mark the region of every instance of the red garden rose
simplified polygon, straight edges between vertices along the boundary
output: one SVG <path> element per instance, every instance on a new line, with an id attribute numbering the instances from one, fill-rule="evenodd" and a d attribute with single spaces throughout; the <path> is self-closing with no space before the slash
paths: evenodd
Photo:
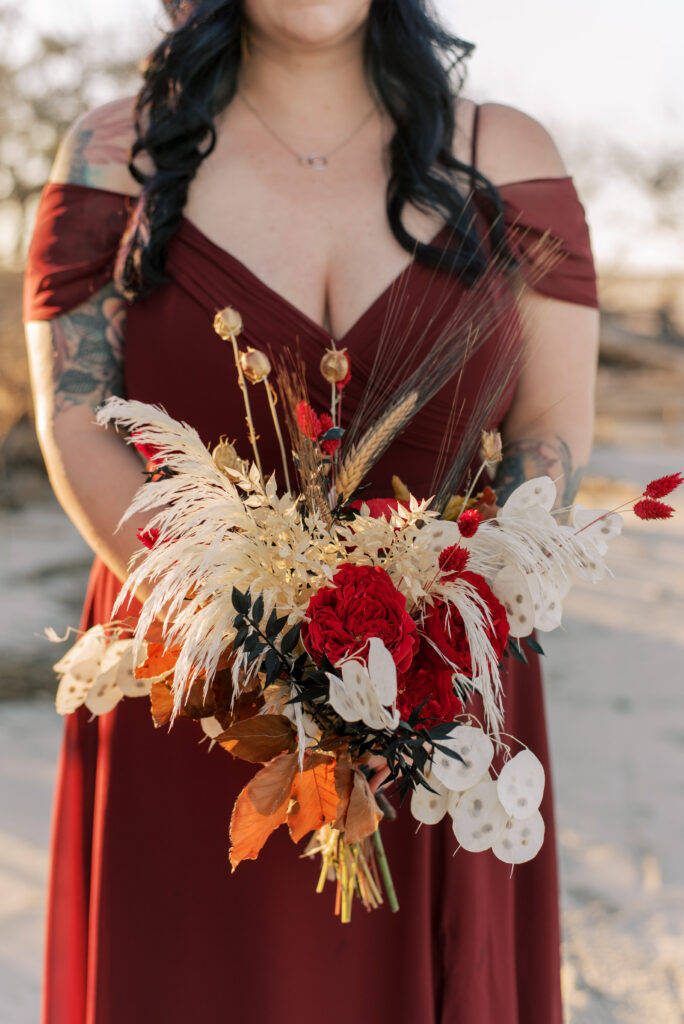
<path id="1" fill-rule="evenodd" d="M 425 634 L 447 660 L 458 668 L 463 674 L 471 676 L 473 671 L 470 651 L 465 628 L 462 617 L 454 606 L 442 601 L 436 601 L 427 611 L 423 627 Z M 477 592 L 488 608 L 493 625 L 486 627 L 486 632 L 494 650 L 497 661 L 501 660 L 508 640 L 509 632 L 509 623 L 504 607 L 494 595 L 483 577 L 469 571 L 461 572 L 460 579 L 470 584 Z M 444 667 L 445 662 L 434 649 L 430 649 L 429 656 L 434 667 Z"/>
<path id="2" fill-rule="evenodd" d="M 313 660 L 319 664 L 324 654 L 333 665 L 352 653 L 363 652 L 370 637 L 378 637 L 390 652 L 399 672 L 406 670 L 410 664 L 418 642 L 416 624 L 406 610 L 406 599 L 395 587 L 388 573 L 382 567 L 345 564 L 334 575 L 332 585 L 321 587 L 310 599 L 307 610 L 308 622 L 303 623 L 302 639 Z"/>
<path id="3" fill-rule="evenodd" d="M 423 640 L 409 669 L 398 677 L 397 706 L 402 719 L 406 721 L 413 710 L 424 702 L 419 715 L 418 728 L 428 728 L 443 722 L 452 722 L 463 709 L 461 702 L 454 692 L 451 671 L 442 663 L 442 667 L 435 667 L 430 660 L 431 650 L 428 643 Z"/>

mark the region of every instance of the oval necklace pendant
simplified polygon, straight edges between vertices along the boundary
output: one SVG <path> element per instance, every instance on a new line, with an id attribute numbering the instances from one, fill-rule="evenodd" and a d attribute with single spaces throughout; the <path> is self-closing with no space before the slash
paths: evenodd
<path id="1" fill-rule="evenodd" d="M 300 164 L 311 169 L 320 171 L 326 169 L 328 165 L 328 161 L 326 156 L 322 154 L 312 154 L 308 155 L 301 155 L 298 157 Z"/>

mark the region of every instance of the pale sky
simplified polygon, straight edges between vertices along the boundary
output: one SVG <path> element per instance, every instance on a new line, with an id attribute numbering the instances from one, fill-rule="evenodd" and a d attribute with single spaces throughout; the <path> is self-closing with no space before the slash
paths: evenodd
<path id="1" fill-rule="evenodd" d="M 677 0 L 519 0 L 436 0 L 437 9 L 459 35 L 478 46 L 471 61 L 467 94 L 478 100 L 494 100 L 517 106 L 541 120 L 572 156 L 582 143 L 613 139 L 629 144 L 642 154 L 665 149 L 684 153 L 684 60 L 681 55 L 684 36 L 684 3 Z M 23 9 L 39 27 L 115 31 L 143 51 L 163 21 L 160 0 L 117 0 L 112 4 L 97 0 L 23 0 Z M 604 264 L 625 253 L 624 233 L 615 219 L 627 198 L 623 193 L 613 205 L 606 197 L 588 203 L 597 254 Z M 684 240 L 648 232 L 650 212 L 646 206 L 635 214 L 645 225 L 638 242 L 638 253 L 630 249 L 629 260 L 645 266 L 674 265 L 684 270 Z M 580 174 L 582 169 L 570 163 L 570 172 Z"/>

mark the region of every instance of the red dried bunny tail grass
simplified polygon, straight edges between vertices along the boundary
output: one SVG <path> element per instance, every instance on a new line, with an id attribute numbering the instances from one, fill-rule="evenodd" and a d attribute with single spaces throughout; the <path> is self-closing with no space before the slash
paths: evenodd
<path id="1" fill-rule="evenodd" d="M 659 499 L 665 497 L 671 493 L 684 482 L 684 478 L 681 473 L 675 473 L 658 478 L 650 482 L 644 491 L 644 498 Z"/>
<path id="2" fill-rule="evenodd" d="M 674 513 L 674 508 L 650 497 L 646 497 L 635 503 L 633 510 L 636 516 L 643 520 L 660 520 L 670 518 Z"/>

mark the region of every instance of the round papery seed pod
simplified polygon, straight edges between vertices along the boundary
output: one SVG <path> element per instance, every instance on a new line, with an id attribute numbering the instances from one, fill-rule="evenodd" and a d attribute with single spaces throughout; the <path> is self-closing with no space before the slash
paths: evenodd
<path id="1" fill-rule="evenodd" d="M 216 333 L 224 340 L 230 340 L 239 334 L 242 330 L 242 319 L 239 313 L 231 307 L 225 307 L 216 314 L 213 325 Z"/>
<path id="2" fill-rule="evenodd" d="M 325 380 L 331 383 L 338 383 L 344 380 L 349 372 L 350 362 L 345 350 L 331 349 L 325 352 L 321 360 L 320 367 L 321 373 Z"/>
<path id="3" fill-rule="evenodd" d="M 545 783 L 544 769 L 538 758 L 530 750 L 522 750 L 504 765 L 497 781 L 498 797 L 507 814 L 511 817 L 522 819 L 530 818 L 538 809 L 542 799 Z"/>
<path id="4" fill-rule="evenodd" d="M 447 806 L 447 799 L 445 795 L 429 791 L 425 786 L 421 785 L 414 790 L 411 800 L 411 813 L 416 820 L 427 825 L 437 824 L 446 814 Z"/>
<path id="5" fill-rule="evenodd" d="M 212 451 L 212 458 L 217 468 L 222 472 L 228 474 L 233 471 L 245 476 L 247 475 L 249 468 L 247 462 L 239 457 L 233 444 L 223 440 L 216 445 Z"/>
<path id="6" fill-rule="evenodd" d="M 490 848 L 502 836 L 508 820 L 508 816 L 498 799 L 496 782 L 487 778 L 461 794 L 460 800 L 452 815 L 452 823 L 455 836 L 460 845 L 469 852 L 482 852 Z"/>
<path id="7" fill-rule="evenodd" d="M 439 741 L 439 745 L 449 748 L 460 756 L 454 757 L 436 748 L 433 755 L 432 768 L 433 773 L 449 790 L 464 791 L 480 781 L 488 770 L 493 758 L 494 750 L 493 743 L 481 728 L 462 725 L 454 728 L 448 738 Z"/>
<path id="8" fill-rule="evenodd" d="M 257 384 L 265 380 L 271 372 L 271 364 L 267 356 L 261 351 L 250 348 L 246 351 L 240 353 L 240 361 L 243 372 L 245 376 L 252 384 Z"/>
<path id="9" fill-rule="evenodd" d="M 538 811 L 529 818 L 524 820 L 509 818 L 500 839 L 492 846 L 493 852 L 498 859 L 508 864 L 519 864 L 524 863 L 534 858 L 541 848 L 544 839 L 545 827 L 542 815 Z"/>

